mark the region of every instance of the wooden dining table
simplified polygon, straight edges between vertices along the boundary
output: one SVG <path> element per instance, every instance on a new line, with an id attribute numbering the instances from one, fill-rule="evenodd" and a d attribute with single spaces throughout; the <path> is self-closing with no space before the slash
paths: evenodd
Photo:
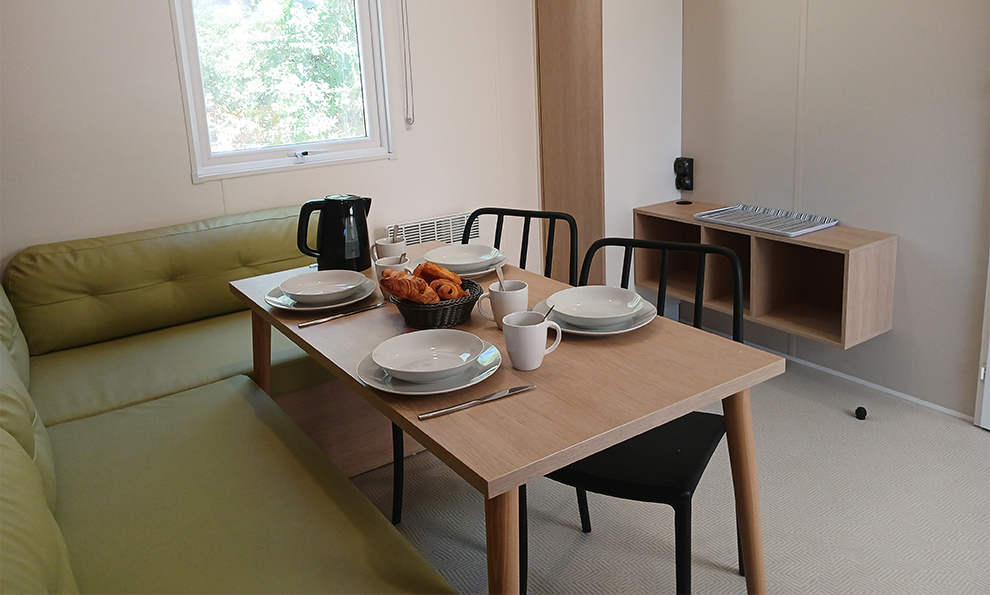
<path id="1" fill-rule="evenodd" d="M 489 593 L 517 593 L 519 589 L 519 486 L 704 406 L 721 401 L 725 418 L 735 500 L 748 593 L 766 593 L 766 587 L 749 388 L 784 372 L 785 362 L 779 357 L 660 316 L 631 332 L 598 336 L 565 334 L 558 348 L 536 370 L 523 372 L 511 367 L 501 330 L 475 310 L 467 322 L 455 328 L 472 333 L 499 348 L 504 359 L 495 373 L 473 386 L 441 394 L 403 395 L 371 388 L 359 379 L 358 366 L 377 345 L 392 337 L 413 331 L 393 304 L 301 329 L 299 323 L 325 316 L 327 312 L 299 312 L 270 306 L 264 297 L 283 281 L 308 269 L 297 269 L 233 281 L 230 290 L 252 310 L 254 379 L 266 392 L 270 390 L 271 330 L 273 326 L 363 396 L 370 403 L 485 496 Z M 504 266 L 505 278 L 525 281 L 529 286 L 529 308 L 568 285 L 526 270 Z M 420 422 L 418 414 L 475 399 L 506 388 L 535 383 L 537 389 Z M 363 301 L 340 309 L 346 311 L 382 300 L 378 290 Z M 475 279 L 485 291 L 496 280 L 494 272 Z M 411 259 L 439 243 L 409 247 Z"/>

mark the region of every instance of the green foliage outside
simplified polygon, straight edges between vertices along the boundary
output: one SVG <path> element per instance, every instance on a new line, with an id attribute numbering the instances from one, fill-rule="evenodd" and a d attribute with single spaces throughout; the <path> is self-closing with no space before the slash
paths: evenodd
<path id="1" fill-rule="evenodd" d="M 211 146 L 214 153 L 319 141 L 364 137 L 366 133 L 354 0 L 193 0 L 194 11 Z"/>

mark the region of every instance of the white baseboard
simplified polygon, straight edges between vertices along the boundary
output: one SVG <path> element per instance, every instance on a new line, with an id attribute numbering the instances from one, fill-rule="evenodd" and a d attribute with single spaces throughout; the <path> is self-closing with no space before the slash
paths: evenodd
<path id="1" fill-rule="evenodd" d="M 766 352 L 774 354 L 794 362 L 858 384 L 929 408 L 975 424 L 975 416 L 967 415 L 892 389 L 804 360 L 792 355 L 779 352 L 761 345 L 756 344 L 745 341 L 746 344 Z M 665 317 L 678 320 L 680 300 L 668 299 L 664 311 Z M 731 339 L 729 334 L 705 326 L 705 330 Z M 788 345 L 790 350 L 794 350 L 795 340 L 795 335 L 789 335 Z M 655 290 L 653 296 L 653 301 L 657 300 Z"/>
<path id="2" fill-rule="evenodd" d="M 975 418 L 921 399 L 850 375 L 786 354 L 758 345 L 747 343 L 753 347 L 779 356 L 791 361 L 870 388 L 935 410 L 948 415 L 974 423 Z"/>

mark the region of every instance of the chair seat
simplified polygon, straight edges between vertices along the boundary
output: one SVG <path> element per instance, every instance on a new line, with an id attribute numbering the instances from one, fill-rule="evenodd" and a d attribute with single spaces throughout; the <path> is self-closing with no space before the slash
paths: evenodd
<path id="1" fill-rule="evenodd" d="M 551 479 L 576 488 L 610 496 L 647 502 L 670 503 L 691 497 L 711 457 L 725 432 L 724 418 L 720 415 L 702 412 L 693 412 L 604 450 L 547 475 Z"/>

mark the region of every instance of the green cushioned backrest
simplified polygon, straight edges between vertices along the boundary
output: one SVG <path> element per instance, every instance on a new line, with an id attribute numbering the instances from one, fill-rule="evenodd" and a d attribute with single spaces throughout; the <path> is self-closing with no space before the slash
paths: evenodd
<path id="1" fill-rule="evenodd" d="M 5 270 L 6 287 L 32 356 L 167 327 L 242 309 L 247 307 L 230 293 L 229 281 L 309 264 L 314 260 L 302 255 L 296 247 L 298 207 L 282 207 L 151 230 L 29 247 L 16 255 Z"/>
<path id="2" fill-rule="evenodd" d="M 79 593 L 71 568 L 63 536 L 50 510 L 46 505 L 41 477 L 28 455 L 7 431 L 0 429 L 0 520 L 0 570 L 0 593 Z"/>
<path id="3" fill-rule="evenodd" d="M 0 290 L 0 342 L 10 353 L 14 360 L 18 374 L 25 386 L 30 386 L 29 362 L 30 357 L 25 337 L 20 327 L 12 306 L 4 290 Z"/>
<path id="4" fill-rule="evenodd" d="M 51 511 L 55 511 L 56 485 L 52 448 L 48 433 L 27 390 L 14 370 L 14 362 L 6 348 L 0 345 L 0 426 L 15 438 L 22 448 L 34 462 L 41 476 L 46 500 Z"/>

